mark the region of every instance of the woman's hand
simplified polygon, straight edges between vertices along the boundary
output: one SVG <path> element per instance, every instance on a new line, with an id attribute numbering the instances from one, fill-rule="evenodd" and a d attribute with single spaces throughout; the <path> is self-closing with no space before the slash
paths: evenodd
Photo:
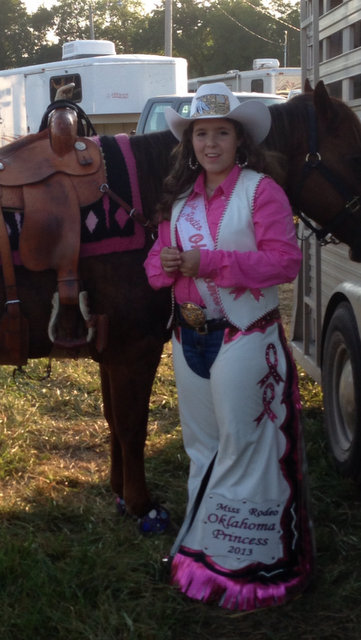
<path id="1" fill-rule="evenodd" d="M 160 256 L 161 263 L 163 270 L 167 273 L 171 273 L 178 270 L 181 265 L 181 254 L 179 250 L 175 247 L 164 247 L 161 251 Z"/>
<path id="2" fill-rule="evenodd" d="M 181 265 L 179 268 L 181 272 L 184 276 L 191 277 L 197 277 L 199 269 L 200 263 L 200 252 L 198 248 L 185 251 L 180 254 L 181 261 Z"/>

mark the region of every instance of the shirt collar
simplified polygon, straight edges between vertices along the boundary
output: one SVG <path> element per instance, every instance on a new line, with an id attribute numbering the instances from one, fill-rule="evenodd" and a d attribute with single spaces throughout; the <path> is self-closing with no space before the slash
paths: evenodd
<path id="1" fill-rule="evenodd" d="M 223 195 L 227 198 L 229 198 L 234 188 L 236 182 L 240 173 L 240 167 L 237 165 L 235 165 L 230 172 L 223 182 L 218 186 L 214 193 L 218 195 Z M 205 173 L 202 171 L 197 178 L 195 182 L 193 187 L 193 191 L 191 195 L 191 200 L 198 195 L 206 195 L 205 184 Z"/>

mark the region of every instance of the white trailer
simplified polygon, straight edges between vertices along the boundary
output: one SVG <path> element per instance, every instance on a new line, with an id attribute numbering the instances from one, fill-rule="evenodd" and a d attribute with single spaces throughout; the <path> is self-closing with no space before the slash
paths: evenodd
<path id="1" fill-rule="evenodd" d="M 71 83 L 75 85 L 71 99 L 77 103 L 89 117 L 98 133 L 111 135 L 120 132 L 129 133 L 135 129 L 140 114 L 148 98 L 160 94 L 183 93 L 187 91 L 187 63 L 185 59 L 153 55 L 116 55 L 113 42 L 92 40 L 70 42 L 63 45 L 62 61 L 0 71 L 0 146 L 19 136 L 37 132 L 43 114 L 47 106 L 54 100 L 57 89 L 62 86 Z"/>
<path id="2" fill-rule="evenodd" d="M 197 90 L 197 88 L 203 84 L 213 82 L 224 82 L 232 91 L 241 92 L 274 93 L 286 97 L 292 92 L 301 91 L 301 68 L 295 67 L 280 67 L 279 59 L 264 58 L 253 60 L 253 70 L 238 71 L 240 70 L 230 70 L 223 74 L 217 74 L 190 79 L 188 82 L 188 90 L 192 92 Z"/>
<path id="3" fill-rule="evenodd" d="M 332 454 L 341 472 L 357 480 L 361 479 L 361 265 L 350 261 L 347 247 L 343 245 L 329 245 L 321 247 L 313 235 L 301 223 L 298 234 L 305 236 L 302 242 L 303 258 L 303 267 L 296 284 L 291 343 L 295 358 L 308 374 L 323 386 L 325 425 Z M 303 84 L 307 77 L 313 86 L 322 78 L 331 95 L 343 99 L 361 118 L 361 4 L 359 0 L 301 0 L 301 56 Z"/>

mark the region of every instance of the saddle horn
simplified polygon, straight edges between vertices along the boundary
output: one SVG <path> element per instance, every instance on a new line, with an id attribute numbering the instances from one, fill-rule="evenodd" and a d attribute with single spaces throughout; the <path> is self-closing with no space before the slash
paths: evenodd
<path id="1" fill-rule="evenodd" d="M 43 115 L 39 128 L 39 132 L 48 128 L 49 116 L 55 110 L 61 108 L 69 108 L 74 110 L 77 115 L 77 135 L 81 137 L 87 137 L 96 136 L 97 133 L 89 118 L 82 108 L 76 103 L 70 100 L 57 100 L 49 104 L 49 105 Z"/>

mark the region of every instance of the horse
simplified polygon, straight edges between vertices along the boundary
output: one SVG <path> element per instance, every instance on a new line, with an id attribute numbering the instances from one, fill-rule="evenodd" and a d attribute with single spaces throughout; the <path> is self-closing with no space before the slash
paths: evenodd
<path id="1" fill-rule="evenodd" d="M 163 180 L 169 170 L 171 153 L 177 141 L 169 131 L 127 137 L 134 161 L 136 177 L 139 183 L 142 216 L 146 226 L 142 228 L 133 215 L 124 222 L 126 202 L 132 199 L 131 188 L 122 184 L 122 174 L 127 172 L 127 163 L 119 145 L 119 136 L 104 136 L 96 141 L 104 153 L 110 191 L 118 201 L 116 205 L 105 191 L 94 205 L 85 206 L 81 212 L 82 228 L 79 268 L 80 280 L 89 297 L 88 303 L 92 318 L 105 315 L 107 319 L 107 339 L 89 343 L 86 350 L 99 365 L 104 415 L 110 430 L 110 481 L 120 515 L 128 513 L 137 518 L 142 532 L 163 532 L 169 525 L 169 514 L 150 494 L 145 476 L 144 457 L 150 395 L 163 348 L 170 335 L 171 296 L 168 290 L 154 292 L 147 283 L 143 263 L 154 239 L 147 223 L 154 219 L 155 205 L 160 196 Z M 285 168 L 283 185 L 295 210 L 302 212 L 322 227 L 314 232 L 325 232 L 322 241 L 332 234 L 349 245 L 352 259 L 361 260 L 360 194 L 361 146 L 361 126 L 353 112 L 342 102 L 330 97 L 321 81 L 312 91 L 308 84 L 304 93 L 281 105 L 271 105 L 272 126 L 264 145 L 279 156 Z M 22 312 L 28 323 L 28 358 L 46 357 L 54 352 L 54 344 L 49 337 L 49 321 L 52 297 L 57 287 L 57 278 L 54 269 L 32 271 L 18 263 L 15 267 L 16 284 Z M 98 220 L 110 215 L 113 206 L 113 223 L 119 212 L 119 201 L 121 205 L 123 237 L 144 233 L 142 242 L 121 250 L 113 248 L 111 254 L 101 250 L 95 255 L 87 252 L 86 223 L 96 211 Z M 0 277 L 0 304 L 6 301 L 5 285 Z M 75 357 L 71 349 L 60 349 L 60 357 Z"/>
<path id="2" fill-rule="evenodd" d="M 361 185 L 361 124 L 355 113 L 342 101 L 329 96 L 324 84 L 321 80 L 313 90 L 310 83 L 306 80 L 303 94 L 295 96 L 284 104 L 270 106 L 272 121 L 271 129 L 264 143 L 266 148 L 279 153 L 285 166 L 285 180 L 282 184 L 295 211 L 322 244 L 336 240 L 349 246 L 350 260 L 361 262 L 361 207 L 360 203 Z M 314 226 L 311 221 L 317 222 L 318 227 Z"/>
<path id="3" fill-rule="evenodd" d="M 57 275 L 54 269 L 33 271 L 18 263 L 18 244 L 12 247 L 15 260 L 16 299 L 21 300 L 21 314 L 27 325 L 27 359 L 50 357 L 72 358 L 90 355 L 99 365 L 104 415 L 110 429 L 110 485 L 116 497 L 117 508 L 122 516 L 126 512 L 138 519 L 141 530 L 149 530 L 149 512 L 153 515 L 151 526 L 157 533 L 168 526 L 167 511 L 154 502 L 146 483 L 144 465 L 144 451 L 147 428 L 149 403 L 152 386 L 164 345 L 171 335 L 167 325 L 171 312 L 171 299 L 168 291 L 154 292 L 148 284 L 143 264 L 154 238 L 153 231 L 123 210 L 127 203 L 134 204 L 134 196 L 129 181 L 129 173 L 133 170 L 119 145 L 129 140 L 126 135 L 98 138 L 105 159 L 107 178 L 114 198 L 121 196 L 125 199 L 122 207 L 105 193 L 95 205 L 83 207 L 81 211 L 81 242 L 79 268 L 80 287 L 89 294 L 88 304 L 93 318 L 107 316 L 106 344 L 98 345 L 93 341 L 84 345 L 81 340 L 83 332 L 83 319 L 76 306 L 62 305 L 56 323 L 62 327 L 61 341 L 55 335 L 55 345 L 49 334 L 53 295 L 57 288 Z M 148 222 L 153 216 L 155 203 L 159 200 L 162 181 L 168 170 L 170 153 L 176 142 L 170 131 L 146 136 L 130 136 L 129 141 L 136 168 L 143 216 Z M 21 226 L 20 213 L 3 207 L 6 224 L 16 237 L 16 227 Z M 23 143 L 28 143 L 30 135 L 0 149 L 0 158 L 7 157 Z M 94 232 L 88 228 L 91 220 L 98 214 L 99 237 L 95 243 L 89 242 Z M 7 299 L 4 280 L 0 272 L 0 304 L 3 309 Z M 109 254 L 109 247 L 94 255 L 93 244 L 98 247 L 103 244 L 113 245 Z M 19 364 L 4 360 L 0 336 L 0 364 Z M 113 227 L 118 236 L 114 238 L 111 232 Z M 102 333 L 104 328 L 98 326 L 98 333 Z M 52 241 L 47 234 L 45 243 Z M 8 305 L 11 312 L 14 305 Z"/>

